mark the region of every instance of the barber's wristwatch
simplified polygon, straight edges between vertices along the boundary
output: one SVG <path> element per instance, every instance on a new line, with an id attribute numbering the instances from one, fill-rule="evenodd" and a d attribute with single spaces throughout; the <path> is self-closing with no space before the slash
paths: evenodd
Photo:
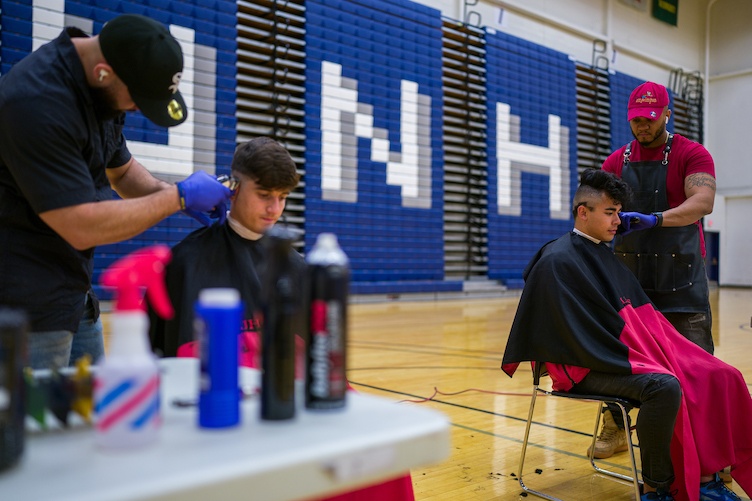
<path id="1" fill-rule="evenodd" d="M 661 227 L 663 223 L 663 212 L 652 212 L 652 215 L 656 216 L 657 220 L 655 227 Z"/>

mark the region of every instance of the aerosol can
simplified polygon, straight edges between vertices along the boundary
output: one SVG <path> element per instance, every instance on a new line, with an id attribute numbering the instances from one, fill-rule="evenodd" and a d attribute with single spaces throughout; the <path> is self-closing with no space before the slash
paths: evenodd
<path id="1" fill-rule="evenodd" d="M 347 386 L 346 371 L 347 316 L 349 286 L 349 260 L 338 244 L 336 236 L 331 233 L 321 233 L 311 251 L 307 254 L 308 278 L 310 289 L 309 331 L 307 350 L 306 409 L 332 409 L 345 407 Z"/>

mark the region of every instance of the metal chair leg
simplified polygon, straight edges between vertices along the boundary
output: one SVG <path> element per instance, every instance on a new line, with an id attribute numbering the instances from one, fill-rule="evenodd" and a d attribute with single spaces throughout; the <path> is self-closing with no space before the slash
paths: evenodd
<path id="1" fill-rule="evenodd" d="M 594 453 L 594 448 L 598 431 L 598 426 L 600 423 L 600 414 L 602 413 L 603 403 L 598 407 L 598 414 L 596 418 L 596 424 L 589 456 L 592 467 L 597 472 L 605 475 L 632 483 L 635 491 L 636 499 L 640 500 L 640 483 L 638 477 L 633 445 L 631 439 L 631 434 L 629 422 L 628 412 L 624 405 L 614 402 L 619 408 L 621 412 L 625 426 L 625 430 L 628 450 L 630 458 L 630 463 L 633 475 L 629 476 L 599 467 L 595 462 Z"/>
<path id="2" fill-rule="evenodd" d="M 635 500 L 640 500 L 640 484 L 637 473 L 636 461 L 629 428 L 629 420 L 627 408 L 618 402 L 614 402 L 620 409 L 625 425 L 625 433 L 627 433 L 627 443 L 633 476 L 629 476 L 605 469 L 600 467 L 595 463 L 594 452 L 595 443 L 597 439 L 600 422 L 604 404 L 602 401 L 597 409 L 594 432 L 592 437 L 589 458 L 593 469 L 598 473 L 634 484 Z M 524 492 L 552 501 L 562 501 L 561 499 L 530 488 L 526 486 L 523 480 L 523 472 L 530 431 L 533 422 L 534 410 L 537 396 L 539 389 L 536 387 L 534 388 L 523 440 L 518 473 L 518 480 L 520 485 Z"/>
<path id="3" fill-rule="evenodd" d="M 595 426 L 588 455 L 591 463 L 595 469 L 594 456 L 595 444 L 597 440 L 598 432 L 600 423 L 600 419 L 602 415 L 603 411 L 603 402 L 596 408 L 596 413 Z"/>
<path id="4" fill-rule="evenodd" d="M 530 429 L 533 421 L 534 409 L 538 391 L 537 386 L 533 390 L 529 412 L 524 436 L 518 472 L 518 480 L 520 485 L 524 492 L 552 501 L 562 501 L 561 499 L 546 494 L 542 492 L 531 489 L 524 484 L 523 479 L 523 472 L 524 464 L 529 437 Z"/>

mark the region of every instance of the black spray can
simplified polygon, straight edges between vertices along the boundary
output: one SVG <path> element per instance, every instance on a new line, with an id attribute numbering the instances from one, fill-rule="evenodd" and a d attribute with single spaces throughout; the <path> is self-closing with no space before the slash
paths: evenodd
<path id="1" fill-rule="evenodd" d="M 0 471 L 13 466 L 18 462 L 24 450 L 26 402 L 24 374 L 24 367 L 26 363 L 26 345 L 27 325 L 26 316 L 21 311 L 6 309 L 0 309 Z"/>
<path id="2" fill-rule="evenodd" d="M 291 260 L 292 244 L 297 234 L 291 229 L 279 225 L 271 228 L 264 236 L 266 264 L 261 276 L 262 286 L 262 367 L 261 390 L 261 418 L 265 420 L 279 420 L 290 419 L 295 416 L 295 330 L 300 314 L 300 299 L 299 276 Z"/>
<path id="3" fill-rule="evenodd" d="M 338 244 L 336 236 L 331 233 L 322 233 L 318 237 L 313 249 L 307 254 L 309 291 L 310 295 L 309 328 L 307 350 L 306 405 L 307 409 L 329 409 L 340 408 L 345 405 L 347 387 L 346 372 L 347 314 L 349 287 L 349 260 Z"/>

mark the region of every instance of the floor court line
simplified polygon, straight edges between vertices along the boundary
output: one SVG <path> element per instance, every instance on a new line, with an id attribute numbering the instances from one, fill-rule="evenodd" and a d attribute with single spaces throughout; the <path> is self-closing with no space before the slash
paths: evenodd
<path id="1" fill-rule="evenodd" d="M 533 441 L 528 441 L 528 447 L 535 447 L 549 452 L 553 452 L 564 455 L 584 460 L 585 462 L 589 462 L 589 457 L 584 455 L 538 443 Z M 451 423 L 452 426 L 501 439 L 522 445 L 523 439 L 502 435 L 496 433 L 478 429 L 455 423 Z M 631 473 L 631 469 L 627 466 L 615 463 L 609 461 L 599 460 L 598 465 L 606 465 L 610 467 L 624 470 Z M 540 424 L 535 422 L 532 424 Z"/>
<path id="2" fill-rule="evenodd" d="M 405 343 L 399 343 L 376 341 L 357 340 L 348 344 L 353 345 L 391 346 L 400 347 L 423 348 L 425 346 Z M 458 347 L 437 346 L 432 348 L 439 350 L 473 353 L 477 353 L 487 355 L 488 351 L 489 350 L 464 348 Z M 485 357 L 480 358 L 490 358 L 501 361 L 501 354 Z"/>
<path id="3" fill-rule="evenodd" d="M 421 403 L 431 402 L 461 408 L 467 410 L 478 412 L 525 423 L 527 419 L 478 408 L 436 399 L 427 400 L 427 397 L 420 396 L 394 390 L 391 390 L 353 381 L 349 381 L 351 385 L 362 386 L 368 388 L 421 400 L 425 400 Z M 575 434 L 588 437 L 592 436 L 591 434 L 571 429 L 545 423 L 533 421 L 533 424 L 551 429 Z M 526 395 L 513 395 L 517 396 L 530 398 L 530 394 Z M 545 398 L 544 395 L 538 398 Z"/>
<path id="4" fill-rule="evenodd" d="M 447 353 L 445 348 L 440 347 L 429 349 L 418 347 L 412 349 L 398 348 L 392 348 L 389 344 L 365 346 L 361 346 L 361 342 L 350 342 L 347 346 L 357 347 L 363 350 L 374 350 L 378 349 L 388 351 L 403 353 L 417 353 L 442 356 L 450 356 L 483 360 L 492 360 L 500 362 L 501 358 L 500 356 L 481 356 L 469 354 L 457 353 Z M 495 370 L 501 370 L 499 365 Z M 436 351 L 444 349 L 445 351 Z"/>

